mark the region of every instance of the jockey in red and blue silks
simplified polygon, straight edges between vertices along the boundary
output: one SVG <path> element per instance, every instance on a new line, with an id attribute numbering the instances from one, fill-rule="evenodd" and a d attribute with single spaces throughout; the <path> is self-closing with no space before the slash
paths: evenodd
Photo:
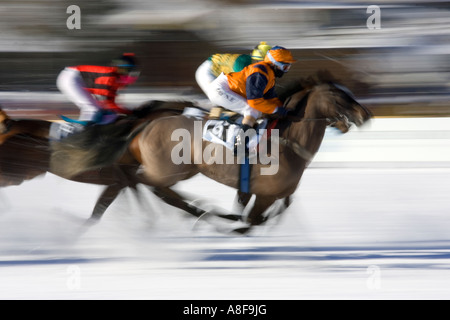
<path id="1" fill-rule="evenodd" d="M 211 85 L 208 90 L 208 96 L 212 103 L 242 114 L 244 117 L 242 123 L 243 131 L 254 126 L 256 120 L 263 114 L 277 113 L 281 115 L 286 114 L 286 110 L 282 107 L 282 102 L 277 98 L 275 90 L 275 78 L 280 77 L 290 69 L 292 63 L 296 61 L 293 57 L 290 51 L 283 47 L 277 46 L 268 51 L 263 61 L 252 64 L 246 67 L 240 72 L 234 72 L 227 74 L 221 74 Z"/>
<path id="2" fill-rule="evenodd" d="M 83 124 L 90 123 L 94 123 L 105 124 L 113 122 L 119 114 L 128 114 L 132 112 L 125 108 L 120 107 L 116 102 L 117 91 L 137 81 L 135 54 L 127 53 L 117 59 L 113 60 L 111 66 L 82 65 L 66 67 L 59 75 L 57 79 L 57 87 L 69 100 L 79 107 L 80 111 L 78 122 Z"/>

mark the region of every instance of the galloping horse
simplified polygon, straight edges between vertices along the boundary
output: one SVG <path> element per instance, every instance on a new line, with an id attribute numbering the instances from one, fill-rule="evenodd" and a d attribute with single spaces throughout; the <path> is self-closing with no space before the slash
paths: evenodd
<path id="1" fill-rule="evenodd" d="M 48 121 L 31 119 L 10 119 L 6 113 L 0 108 L 0 187 L 18 185 L 24 181 L 29 180 L 48 171 L 52 171 L 50 167 L 51 149 L 49 138 L 49 133 L 52 122 Z M 71 181 L 101 185 L 106 185 L 105 189 L 99 198 L 93 210 L 90 222 L 100 218 L 108 207 L 116 198 L 122 189 L 129 187 L 135 189 L 137 184 L 136 173 L 140 164 L 125 151 L 119 160 L 114 164 L 90 171 L 71 177 Z M 159 117 L 180 114 L 189 103 L 181 102 L 172 102 L 168 107 L 164 101 L 152 101 L 136 109 L 132 116 L 121 120 L 129 129 L 125 127 L 124 132 L 136 127 L 145 122 L 150 122 Z M 115 131 L 117 124 L 112 124 L 105 127 L 112 127 Z M 95 134 L 95 128 L 88 130 Z M 96 137 L 92 137 L 94 141 Z"/>
<path id="2" fill-rule="evenodd" d="M 260 173 L 269 166 L 260 162 L 253 164 L 250 180 L 250 194 L 255 195 L 255 200 L 246 220 L 249 226 L 242 231 L 247 231 L 252 226 L 260 224 L 265 221 L 264 212 L 278 199 L 287 198 L 295 192 L 306 166 L 320 147 L 327 126 L 335 127 L 343 133 L 347 132 L 352 124 L 360 126 L 372 117 L 371 112 L 355 100 L 348 89 L 330 82 L 318 82 L 306 87 L 299 87 L 291 94 L 287 94 L 284 100 L 286 108 L 291 110 L 292 116 L 278 122 L 285 127 L 277 142 L 272 139 L 272 148 L 278 148 L 275 161 L 279 164 L 276 173 L 265 175 Z M 238 189 L 240 166 L 236 161 L 231 163 L 226 160 L 235 159 L 231 150 L 226 149 L 219 155 L 215 154 L 215 162 L 211 163 L 194 159 L 196 154 L 204 155 L 205 150 L 219 150 L 211 142 L 195 140 L 199 120 L 182 115 L 159 118 L 148 124 L 140 134 L 125 142 L 131 155 L 143 165 L 146 184 L 157 187 L 161 198 L 171 204 L 188 211 L 190 208 L 170 187 L 182 180 L 188 179 L 199 173 L 227 186 Z M 105 156 L 112 164 L 118 157 L 117 153 L 118 145 L 113 149 L 103 148 L 84 162 L 79 159 L 75 162 L 67 161 L 54 161 L 54 170 L 71 179 L 71 174 L 77 174 L 96 167 L 106 165 Z M 179 148 L 179 140 L 173 139 L 173 133 L 181 129 L 190 134 L 190 154 L 185 162 L 173 161 L 173 151 Z M 77 152 L 76 148 L 69 148 L 72 155 Z M 60 154 L 58 150 L 55 154 L 57 160 Z M 72 166 L 77 166 L 76 170 L 72 170 Z M 298 120 L 293 122 L 291 118 Z"/>

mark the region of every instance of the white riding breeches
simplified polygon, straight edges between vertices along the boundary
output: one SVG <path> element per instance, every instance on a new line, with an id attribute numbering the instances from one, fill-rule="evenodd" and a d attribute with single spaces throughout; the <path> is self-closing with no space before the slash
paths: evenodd
<path id="1" fill-rule="evenodd" d="M 230 110 L 241 114 L 245 116 L 251 116 L 257 120 L 262 114 L 261 112 L 249 106 L 246 98 L 236 93 L 229 88 L 227 76 L 223 72 L 207 87 L 207 95 L 211 102 L 217 105 Z"/>
<path id="2" fill-rule="evenodd" d="M 80 109 L 80 113 L 79 120 L 84 121 L 89 121 L 94 120 L 96 113 L 102 108 L 86 88 L 83 80 L 79 71 L 75 69 L 70 68 L 66 68 L 61 71 L 57 78 L 56 84 L 58 89 L 73 103 Z"/>
<path id="3" fill-rule="evenodd" d="M 197 83 L 205 94 L 208 95 L 207 93 L 209 85 L 213 82 L 216 78 L 211 71 L 212 63 L 212 61 L 208 60 L 207 60 L 201 64 L 197 69 L 195 74 L 195 78 Z"/>

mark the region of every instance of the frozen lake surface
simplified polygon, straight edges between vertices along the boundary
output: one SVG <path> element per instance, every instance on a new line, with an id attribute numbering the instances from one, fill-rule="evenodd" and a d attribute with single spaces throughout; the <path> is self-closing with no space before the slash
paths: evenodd
<path id="1" fill-rule="evenodd" d="M 375 119 L 370 127 L 341 135 L 328 131 L 321 149 L 305 174 L 290 206 L 283 216 L 245 236 L 226 235 L 211 225 L 193 218 L 160 202 L 144 187 L 139 188 L 146 200 L 139 203 L 130 191 L 125 192 L 109 209 L 100 223 L 83 232 L 80 226 L 89 215 L 102 187 L 69 182 L 48 173 L 17 187 L 0 189 L 0 299 L 308 299 L 450 299 L 450 293 L 450 150 L 450 121 L 443 119 Z M 232 210 L 233 190 L 200 176 L 176 186 L 179 190 L 185 191 L 227 210 Z"/>

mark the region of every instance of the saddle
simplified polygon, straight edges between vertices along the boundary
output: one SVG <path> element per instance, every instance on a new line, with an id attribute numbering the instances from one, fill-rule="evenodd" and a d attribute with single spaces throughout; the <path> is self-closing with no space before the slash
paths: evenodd
<path id="1" fill-rule="evenodd" d="M 98 112 L 96 118 L 92 121 L 83 121 L 70 118 L 62 115 L 60 116 L 63 122 L 57 123 L 59 122 L 52 123 L 50 128 L 49 135 L 50 139 L 58 141 L 68 137 L 76 133 L 81 132 L 88 126 L 93 125 L 104 125 L 111 124 L 117 121 L 121 117 L 116 114 L 102 110 Z"/>
<path id="2" fill-rule="evenodd" d="M 235 147 L 236 141 L 240 138 L 239 134 L 242 127 L 243 116 L 238 113 L 221 108 L 213 108 L 210 113 L 208 119 L 203 128 L 203 139 L 210 142 L 217 143 L 224 146 L 228 149 L 235 151 Z M 247 146 L 250 155 L 256 155 L 259 142 L 263 136 L 268 123 L 268 119 L 259 119 L 253 129 L 256 134 L 253 134 L 248 137 L 249 139 Z"/>

